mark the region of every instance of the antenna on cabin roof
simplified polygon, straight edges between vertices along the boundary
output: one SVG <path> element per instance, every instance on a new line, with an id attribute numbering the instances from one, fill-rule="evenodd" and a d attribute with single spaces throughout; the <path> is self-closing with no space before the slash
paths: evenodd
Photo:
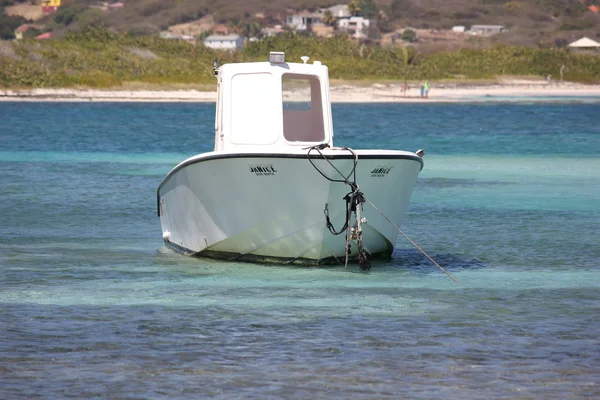
<path id="1" fill-rule="evenodd" d="M 306 64 L 310 58 L 311 57 L 305 56 L 301 56 L 303 57 L 300 57 L 303 62 L 303 64 Z"/>

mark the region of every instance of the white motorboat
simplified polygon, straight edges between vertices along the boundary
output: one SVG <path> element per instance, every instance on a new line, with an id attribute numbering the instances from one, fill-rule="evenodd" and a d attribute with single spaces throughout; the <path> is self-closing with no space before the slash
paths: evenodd
<path id="1" fill-rule="evenodd" d="M 189 255 L 213 257 L 231 260 L 317 265 L 335 263 L 360 262 L 362 270 L 369 268 L 369 258 L 390 257 L 418 175 L 423 166 L 422 153 L 396 150 L 356 150 L 334 147 L 328 69 L 319 60 L 308 64 L 308 56 L 298 63 L 286 62 L 284 54 L 272 52 L 268 62 L 226 64 L 215 68 L 217 87 L 214 151 L 196 155 L 181 162 L 166 175 L 157 189 L 158 210 L 165 244 L 176 251 Z"/>

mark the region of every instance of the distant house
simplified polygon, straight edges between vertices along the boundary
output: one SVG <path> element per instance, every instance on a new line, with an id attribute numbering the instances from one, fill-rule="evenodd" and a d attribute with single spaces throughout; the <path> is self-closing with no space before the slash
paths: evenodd
<path id="1" fill-rule="evenodd" d="M 90 5 L 89 4 L 89 8 L 96 9 L 98 9 L 102 11 L 108 11 L 109 3 L 100 1 Z"/>
<path id="2" fill-rule="evenodd" d="M 291 28 L 296 31 L 312 31 L 312 25 L 316 23 L 322 23 L 322 14 L 318 13 L 313 13 L 306 11 L 304 11 L 297 14 L 289 15 L 286 18 L 286 24 Z"/>
<path id="3" fill-rule="evenodd" d="M 370 26 L 375 24 L 375 21 L 367 19 L 361 16 L 353 16 L 351 17 L 339 18 L 337 24 L 338 22 L 338 30 L 346 32 L 351 36 L 358 39 L 364 39 L 368 37 L 368 32 Z"/>
<path id="4" fill-rule="evenodd" d="M 58 10 L 58 9 L 61 5 L 61 0 L 42 0 L 41 5 L 42 3 L 42 12 L 46 14 L 48 13 L 52 13 Z"/>
<path id="5" fill-rule="evenodd" d="M 182 40 L 195 44 L 196 43 L 196 39 L 194 36 L 190 35 L 183 35 L 175 33 L 168 31 L 163 31 L 159 33 L 159 37 L 163 39 L 167 39 Z"/>
<path id="6" fill-rule="evenodd" d="M 228 35 L 230 32 L 230 30 L 226 25 L 222 24 L 217 24 L 213 29 L 214 34 L 219 35 Z"/>
<path id="7" fill-rule="evenodd" d="M 452 31 L 455 32 L 460 33 L 464 33 L 466 29 L 465 26 L 454 26 L 453 28 L 452 26 Z"/>
<path id="8" fill-rule="evenodd" d="M 470 31 L 468 32 L 472 35 L 488 36 L 506 32 L 508 32 L 508 28 L 504 25 L 472 25 Z"/>
<path id="9" fill-rule="evenodd" d="M 29 28 L 30 30 L 30 25 L 24 24 L 16 28 L 14 32 L 15 38 L 17 40 L 21 40 L 23 39 L 23 35 Z"/>
<path id="10" fill-rule="evenodd" d="M 89 7 L 90 8 L 102 10 L 102 11 L 117 10 L 122 8 L 126 5 L 122 2 L 109 3 L 104 1 L 98 1 L 93 4 L 90 4 Z"/>
<path id="11" fill-rule="evenodd" d="M 240 49 L 244 47 L 244 38 L 238 35 L 211 35 L 204 39 L 204 45 L 207 47 L 220 50 L 233 50 Z"/>
<path id="12" fill-rule="evenodd" d="M 332 15 L 333 16 L 337 18 L 343 18 L 350 17 L 351 15 L 348 6 L 344 4 L 338 4 L 340 5 L 335 5 L 322 10 L 320 11 L 323 11 L 328 10 Z"/>
<path id="13" fill-rule="evenodd" d="M 169 31 L 163 31 L 159 33 L 159 37 L 163 39 L 180 39 L 180 35 L 174 33 Z"/>
<path id="14" fill-rule="evenodd" d="M 43 40 L 50 39 L 52 35 L 51 32 L 48 32 L 41 34 L 35 37 L 36 40 Z"/>
<path id="15" fill-rule="evenodd" d="M 22 40 L 24 37 L 25 32 L 29 31 L 31 29 L 37 29 L 38 31 L 42 29 L 44 27 L 40 25 L 27 24 L 23 24 L 16 28 L 14 32 L 15 38 L 17 40 Z"/>
<path id="16" fill-rule="evenodd" d="M 600 52 L 600 43 L 586 37 L 582 38 L 569 44 L 568 49 L 583 52 Z"/>
<path id="17" fill-rule="evenodd" d="M 275 36 L 283 34 L 287 31 L 284 30 L 281 25 L 276 25 L 272 27 L 265 27 L 261 29 L 261 34 L 266 37 Z"/>

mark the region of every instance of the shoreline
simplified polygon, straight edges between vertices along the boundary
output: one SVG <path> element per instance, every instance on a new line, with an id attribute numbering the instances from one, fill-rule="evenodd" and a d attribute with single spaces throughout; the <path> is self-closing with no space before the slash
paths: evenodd
<path id="1" fill-rule="evenodd" d="M 428 98 L 421 97 L 419 87 L 410 84 L 406 97 L 402 94 L 401 83 L 385 84 L 376 83 L 367 85 L 338 83 L 331 84 L 331 103 L 409 103 L 432 102 L 462 102 L 524 100 L 531 101 L 551 101 L 559 98 L 570 97 L 600 99 L 600 85 L 587 85 L 568 82 L 557 82 L 515 80 L 486 84 L 471 84 L 433 83 Z M 181 90 L 117 90 L 41 88 L 24 90 L 0 89 L 0 101 L 61 102 L 215 102 L 216 92 L 191 89 Z"/>

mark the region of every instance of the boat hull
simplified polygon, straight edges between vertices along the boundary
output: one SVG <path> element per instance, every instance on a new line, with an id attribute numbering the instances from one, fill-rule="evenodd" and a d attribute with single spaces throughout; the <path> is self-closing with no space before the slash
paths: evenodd
<path id="1" fill-rule="evenodd" d="M 158 188 L 157 199 L 164 241 L 168 247 L 185 254 L 244 261 L 288 263 L 314 265 L 343 262 L 345 258 L 345 234 L 333 235 L 328 229 L 324 212 L 326 205 L 331 223 L 337 230 L 343 226 L 346 216 L 346 202 L 343 198 L 352 190 L 346 183 L 332 180 L 343 180 L 341 173 L 353 181 L 354 157 L 348 152 L 324 152 L 328 159 L 311 155 L 311 164 L 306 154 L 229 154 L 209 153 L 186 160 L 171 171 Z M 412 153 L 397 151 L 357 151 L 356 181 L 367 200 L 360 214 L 368 220 L 363 227 L 363 246 L 371 257 L 390 257 L 398 233 L 390 221 L 399 227 L 407 209 L 416 179 L 423 165 L 422 159 Z M 352 244 L 352 256 L 357 253 L 357 246 Z"/>

